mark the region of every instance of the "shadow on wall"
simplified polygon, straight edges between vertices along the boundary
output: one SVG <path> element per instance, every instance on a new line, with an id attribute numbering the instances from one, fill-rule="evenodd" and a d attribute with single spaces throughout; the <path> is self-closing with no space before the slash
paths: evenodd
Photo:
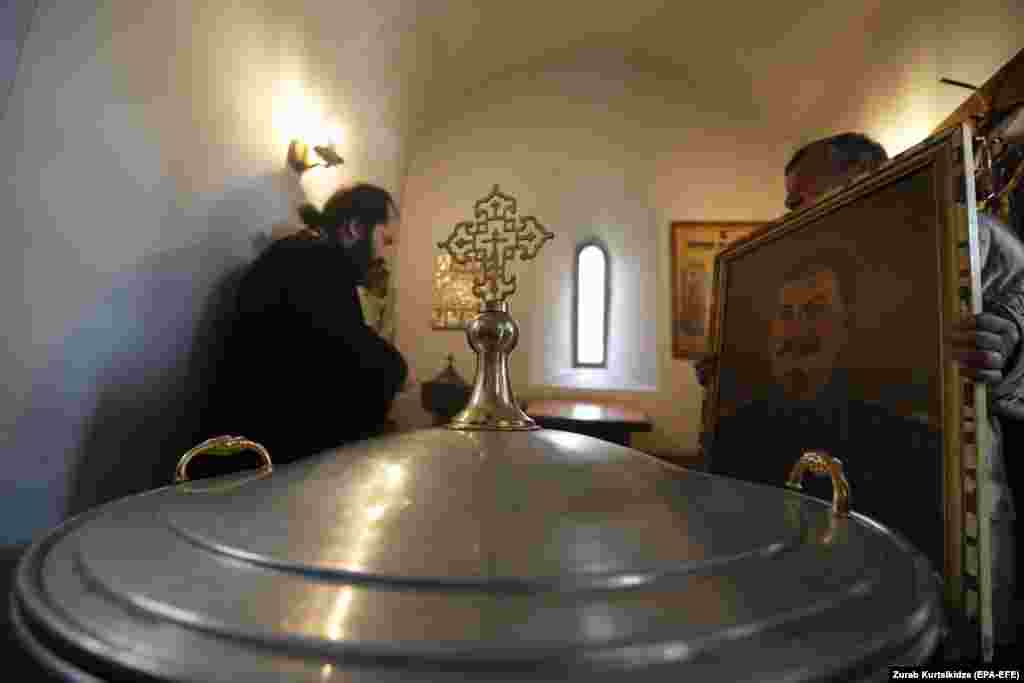
<path id="1" fill-rule="evenodd" d="M 222 341 L 230 320 L 235 290 L 246 266 L 236 265 L 231 267 L 213 283 L 195 322 L 189 349 L 167 365 L 140 366 L 131 359 L 132 350 L 127 349 L 111 358 L 111 364 L 101 372 L 102 383 L 97 392 L 94 411 L 86 425 L 81 445 L 81 456 L 72 471 L 67 514 L 73 515 L 100 504 L 149 489 L 170 484 L 178 457 L 203 438 L 203 416 L 208 409 L 209 384 L 221 356 Z M 152 290 L 159 293 L 153 303 L 175 296 L 177 288 L 170 281 L 157 282 Z M 140 339 L 139 355 L 148 355 L 154 352 L 153 339 Z M 178 253 L 168 258 L 167 266 L 186 261 L 197 254 Z"/>
<path id="2" fill-rule="evenodd" d="M 89 374 L 92 410 L 83 416 L 77 446 L 78 458 L 68 463 L 66 515 L 73 515 L 108 501 L 171 483 L 178 457 L 209 434 L 203 434 L 203 417 L 208 409 L 209 386 L 222 352 L 224 335 L 231 320 L 236 289 L 250 258 L 267 245 L 276 225 L 254 234 L 253 227 L 268 218 L 255 216 L 261 209 L 270 212 L 266 199 L 276 178 L 258 178 L 248 187 L 218 199 L 203 218 L 209 222 L 207 237 L 196 245 L 156 254 L 128 273 L 119 273 L 105 303 L 109 347 L 101 357 L 84 359 L 99 366 Z M 78 356 L 101 345 L 95 319 L 87 321 L 64 342 L 64 353 Z M 63 363 L 75 365 L 70 357 Z"/>
<path id="3" fill-rule="evenodd" d="M 295 198 L 281 182 L 290 180 L 277 173 L 236 179 L 213 195 L 177 194 L 173 182 L 153 188 L 153 205 L 177 207 L 145 228 L 153 237 L 154 248 L 123 257 L 124 266 L 99 287 L 90 284 L 91 302 L 63 321 L 63 329 L 51 334 L 40 351 L 41 365 L 26 369 L 31 374 L 12 389 L 16 397 L 8 431 L 0 434 L 5 453 L 6 476 L 0 479 L 0 544 L 25 542 L 60 523 L 67 516 L 101 503 L 170 482 L 177 459 L 196 440 L 208 376 L 215 364 L 224 313 L 241 270 L 272 233 L 281 231 L 273 222 L 288 218 Z M 85 279 L 73 263 L 52 284 L 70 288 L 92 280 L 93 272 Z M 177 246 L 158 251 L 156 241 L 169 242 L 172 235 Z"/>

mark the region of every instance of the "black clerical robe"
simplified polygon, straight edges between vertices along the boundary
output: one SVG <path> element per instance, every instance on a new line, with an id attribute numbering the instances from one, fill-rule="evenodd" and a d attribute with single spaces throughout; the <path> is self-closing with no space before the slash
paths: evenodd
<path id="1" fill-rule="evenodd" d="M 240 281 L 235 310 L 213 389 L 210 419 L 205 421 L 207 434 L 228 433 L 245 436 L 267 446 L 275 463 L 289 461 L 381 433 L 394 397 L 407 378 L 407 365 L 399 352 L 365 323 L 356 288 L 357 273 L 342 245 L 324 240 L 293 237 L 274 242 L 254 262 Z"/>

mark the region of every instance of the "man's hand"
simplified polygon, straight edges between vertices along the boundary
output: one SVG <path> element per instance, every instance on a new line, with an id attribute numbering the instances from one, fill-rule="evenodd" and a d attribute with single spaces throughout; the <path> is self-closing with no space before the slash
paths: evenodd
<path id="1" fill-rule="evenodd" d="M 694 363 L 695 374 L 698 382 L 703 388 L 707 388 L 708 384 L 713 381 L 717 370 L 717 356 L 714 354 L 709 354 L 700 360 Z"/>
<path id="2" fill-rule="evenodd" d="M 951 346 L 954 360 L 961 364 L 962 372 L 976 381 L 990 385 L 995 385 L 1002 381 L 1009 362 L 1018 353 L 1021 340 L 1020 332 L 1015 322 L 992 313 L 982 313 L 966 319 L 954 326 L 953 332 L 947 339 Z"/>

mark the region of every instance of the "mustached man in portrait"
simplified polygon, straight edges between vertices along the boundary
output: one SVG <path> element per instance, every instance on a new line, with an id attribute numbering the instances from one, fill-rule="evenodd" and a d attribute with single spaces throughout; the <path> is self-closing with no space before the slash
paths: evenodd
<path id="1" fill-rule="evenodd" d="M 855 328 L 857 262 L 847 250 L 819 250 L 783 272 L 774 287 L 773 308 L 763 335 L 763 355 L 773 379 L 760 395 L 719 419 L 711 447 L 711 472 L 770 485 L 783 486 L 789 471 L 805 451 L 822 450 L 841 460 L 852 490 L 852 508 L 900 532 L 925 553 L 937 567 L 943 566 L 942 457 L 941 435 L 925 418 L 901 414 L 880 403 L 856 398 L 851 370 L 844 363 Z M 804 484 L 806 493 L 831 501 L 831 482 L 826 478 L 807 478 Z M 735 380 L 722 368 L 723 398 L 737 393 Z M 872 329 L 871 334 L 885 335 L 885 331 Z"/>

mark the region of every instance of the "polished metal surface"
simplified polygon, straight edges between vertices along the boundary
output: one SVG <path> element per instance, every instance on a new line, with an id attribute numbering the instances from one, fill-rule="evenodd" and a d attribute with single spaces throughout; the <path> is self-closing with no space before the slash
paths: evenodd
<path id="1" fill-rule="evenodd" d="M 519 431 L 540 429 L 536 422 L 521 409 L 515 399 L 511 386 L 508 368 L 508 357 L 517 344 L 519 333 L 517 324 L 509 314 L 507 302 L 486 302 L 482 313 L 467 325 L 466 333 L 471 347 L 477 354 L 477 367 L 475 381 L 468 405 L 453 418 L 447 427 L 457 430 Z"/>
<path id="2" fill-rule="evenodd" d="M 71 520 L 31 548 L 19 567 L 15 596 L 17 619 L 27 637 L 52 643 L 55 662 L 104 662 L 121 670 L 176 680 L 404 681 L 413 680 L 619 680 L 625 671 L 642 671 L 645 680 L 692 675 L 732 681 L 817 680 L 852 666 L 882 667 L 892 661 L 916 661 L 934 646 L 940 617 L 939 594 L 926 561 L 896 536 L 857 514 L 837 519 L 824 503 L 793 492 L 734 481 L 672 466 L 629 449 L 585 436 L 549 430 L 510 432 L 433 429 L 376 439 L 274 469 L 180 484 L 112 503 Z M 830 529 L 837 542 L 821 542 Z"/>

